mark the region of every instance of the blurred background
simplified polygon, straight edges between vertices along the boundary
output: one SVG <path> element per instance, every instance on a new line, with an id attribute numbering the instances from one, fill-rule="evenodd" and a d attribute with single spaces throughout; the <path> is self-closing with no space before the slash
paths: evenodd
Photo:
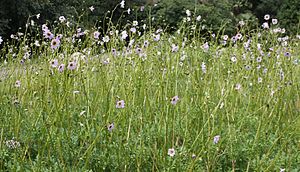
<path id="1" fill-rule="evenodd" d="M 59 16 L 64 16 L 72 23 L 84 28 L 98 27 L 101 26 L 105 31 L 105 23 L 110 21 L 114 23 L 125 24 L 129 21 L 137 20 L 138 21 L 147 21 L 151 20 L 151 24 L 164 28 L 171 32 L 175 31 L 182 19 L 187 16 L 186 10 L 190 10 L 194 18 L 201 15 L 201 21 L 204 27 L 208 30 L 216 32 L 222 27 L 225 33 L 229 34 L 237 32 L 237 28 L 239 21 L 247 21 L 248 27 L 254 29 L 261 26 L 264 21 L 264 15 L 269 14 L 271 18 L 278 18 L 278 27 L 285 28 L 288 34 L 298 34 L 300 15 L 300 0 L 126 0 L 124 8 L 120 6 L 121 0 L 30 0 L 0 0 L 0 35 L 4 38 L 9 38 L 11 34 L 24 31 L 25 24 L 32 20 L 37 24 L 52 23 L 58 20 Z M 40 13 L 39 17 L 31 17 L 29 20 L 29 16 L 35 16 Z"/>

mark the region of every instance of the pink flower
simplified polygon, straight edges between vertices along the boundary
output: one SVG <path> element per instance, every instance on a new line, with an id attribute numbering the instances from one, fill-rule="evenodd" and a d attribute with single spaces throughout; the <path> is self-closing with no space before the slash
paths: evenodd
<path id="1" fill-rule="evenodd" d="M 125 103 L 124 100 L 119 100 L 121 101 L 117 101 L 116 106 L 116 108 L 124 108 L 125 107 Z"/>
<path id="2" fill-rule="evenodd" d="M 171 100 L 171 104 L 175 105 L 175 103 L 176 105 L 179 99 L 179 97 L 178 96 L 174 96 Z"/>
<path id="3" fill-rule="evenodd" d="M 168 148 L 168 155 L 171 157 L 175 156 L 175 149 L 174 148 L 170 148 L 169 150 Z"/>
<path id="4" fill-rule="evenodd" d="M 52 38 L 51 45 L 51 49 L 53 50 L 57 49 L 60 45 L 60 40 L 57 38 L 53 39 Z"/>

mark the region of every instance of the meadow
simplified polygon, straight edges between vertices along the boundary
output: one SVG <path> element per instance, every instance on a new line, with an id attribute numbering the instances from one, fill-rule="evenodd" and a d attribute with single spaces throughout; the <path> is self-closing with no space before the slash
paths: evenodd
<path id="1" fill-rule="evenodd" d="M 30 16 L 25 33 L 20 32 L 12 35 L 10 41 L 1 41 L 0 100 L 0 171 L 251 171 L 300 171 L 300 54 L 299 35 L 287 35 L 284 29 L 277 26 L 277 20 L 266 17 L 266 23 L 254 30 L 247 29 L 247 23 L 240 22 L 236 35 L 227 35 L 223 32 L 202 34 L 201 16 L 192 16 L 187 13 L 187 17 L 177 31 L 172 34 L 165 32 L 164 28 L 157 28 L 141 21 L 131 21 L 125 26 L 109 25 L 105 32 L 100 28 L 84 29 L 62 16 L 53 24 L 38 25 L 34 22 L 39 16 Z"/>

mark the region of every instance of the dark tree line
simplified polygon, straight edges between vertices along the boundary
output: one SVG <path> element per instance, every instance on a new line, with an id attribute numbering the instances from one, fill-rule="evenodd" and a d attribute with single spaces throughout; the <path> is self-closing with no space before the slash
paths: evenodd
<path id="1" fill-rule="evenodd" d="M 280 27 L 285 28 L 291 33 L 296 34 L 299 29 L 300 11 L 300 0 L 125 0 L 125 9 L 117 8 L 113 8 L 120 4 L 121 0 L 34 0 L 0 0 L 0 35 L 6 39 L 9 35 L 23 29 L 29 16 L 40 14 L 39 25 L 48 21 L 52 21 L 57 20 L 59 16 L 65 16 L 79 22 L 86 27 L 94 26 L 97 20 L 108 22 L 105 18 L 111 16 L 106 12 L 114 10 L 114 14 L 111 21 L 115 23 L 119 22 L 120 25 L 124 24 L 129 20 L 147 20 L 150 13 L 155 19 L 152 24 L 160 25 L 164 25 L 170 28 L 176 28 L 179 21 L 186 17 L 185 10 L 187 9 L 191 10 L 194 16 L 201 15 L 203 20 L 205 20 L 205 25 L 210 29 L 216 31 L 226 22 L 228 23 L 225 29 L 227 33 L 234 33 L 237 23 L 241 20 L 248 20 L 254 28 L 258 26 L 264 21 L 263 16 L 268 13 L 274 18 L 278 18 Z M 131 15 L 125 15 L 128 8 L 133 10 Z M 89 11 L 90 6 L 94 6 L 94 12 Z M 142 6 L 145 6 L 143 12 L 140 10 Z"/>

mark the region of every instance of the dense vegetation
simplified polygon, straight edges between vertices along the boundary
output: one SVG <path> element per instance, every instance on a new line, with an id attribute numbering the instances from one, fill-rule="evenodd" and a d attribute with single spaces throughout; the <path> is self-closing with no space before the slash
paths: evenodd
<path id="1" fill-rule="evenodd" d="M 124 6 L 119 2 L 109 3 L 86 1 L 82 3 L 74 1 L 35 1 L 31 4 L 29 0 L 25 3 L 31 10 L 24 12 L 19 8 L 16 16 L 31 14 L 25 21 L 12 20 L 4 23 L 8 28 L 12 26 L 10 22 L 21 22 L 15 25 L 24 26 L 24 30 L 14 30 L 9 39 L 0 39 L 0 171 L 281 171 L 299 171 L 300 153 L 300 36 L 280 25 L 295 17 L 281 21 L 272 14 L 280 14 L 277 8 L 289 8 L 288 4 L 271 8 L 267 2 L 258 4 L 242 1 L 237 7 L 233 6 L 233 1 L 164 1 L 141 10 L 142 3 L 126 1 Z M 261 18 L 255 20 L 255 15 L 260 15 L 264 8 L 272 10 Z M 103 4 L 113 9 L 108 12 L 100 10 Z M 128 12 L 128 6 L 135 10 Z M 291 25 L 290 30 L 297 26 Z M 10 4 L 9 8 L 15 8 Z"/>
<path id="2" fill-rule="evenodd" d="M 106 23 L 105 18 L 109 17 L 114 24 L 119 23 L 126 24 L 127 20 L 149 20 L 149 13 L 153 18 L 152 24 L 164 27 L 169 25 L 169 31 L 174 30 L 185 16 L 185 10 L 189 9 L 195 16 L 200 15 L 204 18 L 203 23 L 207 30 L 219 31 L 220 27 L 224 27 L 227 34 L 232 34 L 236 32 L 236 27 L 241 20 L 246 21 L 251 28 L 256 28 L 262 24 L 264 15 L 269 14 L 273 17 L 277 17 L 281 22 L 279 23 L 280 27 L 285 28 L 289 33 L 297 34 L 299 29 L 300 9 L 300 1 L 296 0 L 212 0 L 214 1 L 206 0 L 131 0 L 125 1 L 124 9 L 114 8 L 120 1 L 94 0 L 20 0 L 2 0 L 0 3 L 0 34 L 2 37 L 9 38 L 10 34 L 15 33 L 21 29 L 21 32 L 25 30 L 24 26 L 29 16 L 40 14 L 40 19 L 36 21 L 41 25 L 47 21 L 52 22 L 60 16 L 64 16 L 69 19 L 76 21 L 83 26 L 89 28 L 94 25 L 97 20 Z M 114 11 L 114 15 L 112 18 L 107 11 Z M 132 15 L 125 15 L 130 7 Z M 90 7 L 94 8 L 93 12 L 87 11 Z M 103 24 L 98 23 L 99 26 L 103 26 Z"/>

